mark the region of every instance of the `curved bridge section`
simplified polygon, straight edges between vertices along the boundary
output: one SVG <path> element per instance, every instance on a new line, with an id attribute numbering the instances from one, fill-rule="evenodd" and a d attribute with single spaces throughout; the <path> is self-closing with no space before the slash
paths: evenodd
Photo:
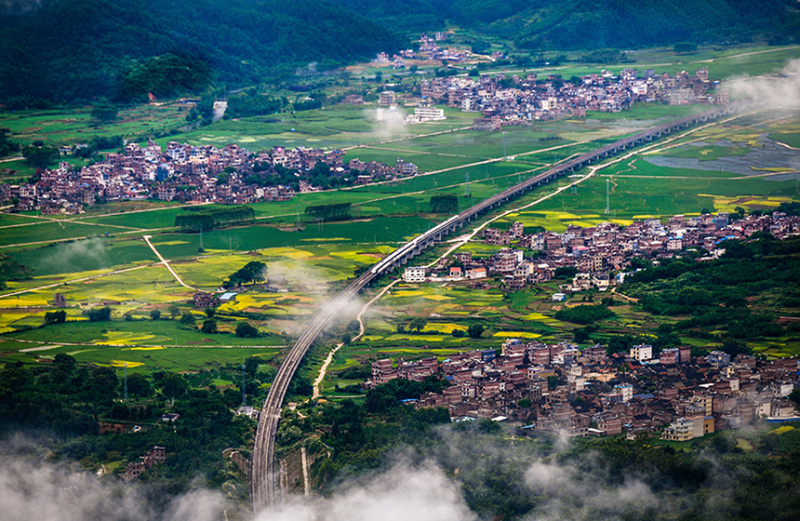
<path id="1" fill-rule="evenodd" d="M 341 309 L 366 286 L 387 271 L 405 264 L 412 258 L 483 213 L 490 210 L 543 184 L 572 173 L 593 163 L 681 130 L 740 112 L 752 107 L 747 103 L 738 103 L 682 118 L 667 124 L 661 125 L 610 144 L 568 161 L 505 190 L 463 211 L 401 246 L 356 279 L 320 311 L 290 351 L 280 368 L 273 383 L 260 415 L 256 434 L 251 466 L 251 496 L 256 512 L 277 502 L 275 485 L 274 450 L 282 403 L 291 380 L 312 343 L 332 321 L 337 311 Z"/>

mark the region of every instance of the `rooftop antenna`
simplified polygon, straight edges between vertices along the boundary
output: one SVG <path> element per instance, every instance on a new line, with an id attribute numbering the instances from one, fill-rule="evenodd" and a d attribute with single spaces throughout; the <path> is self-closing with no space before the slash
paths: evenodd
<path id="1" fill-rule="evenodd" d="M 610 212 L 610 180 L 608 177 L 606 180 L 606 204 L 605 213 L 607 216 Z"/>
<path id="2" fill-rule="evenodd" d="M 245 364 L 242 364 L 242 407 L 246 407 L 246 385 L 245 368 Z"/>
<path id="3" fill-rule="evenodd" d="M 470 195 L 470 177 L 469 172 L 466 172 L 465 177 L 465 184 L 464 197 L 469 197 Z"/>
<path id="4" fill-rule="evenodd" d="M 128 385 L 127 372 L 128 364 L 124 362 L 124 396 L 123 401 L 127 403 L 128 397 Z"/>

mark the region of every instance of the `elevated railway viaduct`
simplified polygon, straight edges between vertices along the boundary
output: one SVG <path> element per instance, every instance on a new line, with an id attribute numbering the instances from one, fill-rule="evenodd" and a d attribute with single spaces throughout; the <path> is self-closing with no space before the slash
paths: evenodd
<path id="1" fill-rule="evenodd" d="M 334 318 L 362 289 L 384 273 L 402 265 L 455 230 L 459 229 L 480 215 L 555 179 L 575 172 L 595 162 L 690 127 L 732 115 L 750 108 L 749 104 L 737 103 L 689 116 L 661 125 L 601 147 L 594 151 L 581 155 L 522 182 L 478 203 L 441 223 L 401 246 L 350 283 L 347 287 L 320 310 L 289 352 L 281 366 L 270 389 L 259 418 L 251 464 L 251 498 L 256 512 L 277 502 L 278 497 L 276 493 L 274 451 L 282 403 L 291 380 L 312 343 L 331 322 Z"/>

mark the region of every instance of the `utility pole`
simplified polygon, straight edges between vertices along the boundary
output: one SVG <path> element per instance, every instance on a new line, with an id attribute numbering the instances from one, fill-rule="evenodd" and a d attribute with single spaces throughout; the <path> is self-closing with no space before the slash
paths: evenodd
<path id="1" fill-rule="evenodd" d="M 128 397 L 128 386 L 127 371 L 128 365 L 126 362 L 124 365 L 124 396 L 123 401 L 127 403 Z"/>
<path id="2" fill-rule="evenodd" d="M 606 204 L 605 213 L 607 216 L 610 212 L 610 180 L 608 177 L 606 180 Z"/>
<path id="3" fill-rule="evenodd" d="M 469 187 L 470 185 L 470 177 L 469 172 L 466 172 L 465 177 L 465 184 L 464 197 L 469 197 L 470 195 Z"/>
<path id="4" fill-rule="evenodd" d="M 507 131 L 503 131 L 503 142 L 504 150 L 503 159 L 506 160 L 507 158 L 507 141 L 506 137 L 507 135 Z"/>

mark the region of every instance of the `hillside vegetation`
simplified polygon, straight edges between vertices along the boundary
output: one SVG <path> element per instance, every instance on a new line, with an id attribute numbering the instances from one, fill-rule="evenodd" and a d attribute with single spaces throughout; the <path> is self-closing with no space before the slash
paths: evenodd
<path id="1" fill-rule="evenodd" d="M 421 31 L 443 29 L 448 21 L 476 34 L 508 41 L 521 51 L 618 48 L 625 49 L 685 42 L 722 44 L 755 40 L 791 41 L 800 31 L 800 16 L 795 2 L 788 0 L 673 0 L 665 3 L 657 0 L 532 0 L 296 0 L 288 3 L 277 0 L 166 0 L 159 2 L 96 0 L 46 0 L 22 10 L 18 1 L 0 5 L 0 101 L 9 108 L 30 107 L 46 101 L 89 102 L 100 96 L 125 102 L 143 100 L 151 93 L 159 99 L 200 92 L 210 85 L 239 86 L 262 82 L 265 78 L 294 77 L 296 68 L 316 64 L 307 70 L 329 67 L 367 58 L 380 51 L 394 51 L 411 44 L 397 33 L 413 37 Z"/>
<path id="2" fill-rule="evenodd" d="M 23 15 L 0 15 L 0 96 L 7 104 L 10 98 L 39 98 L 49 100 L 86 101 L 101 96 L 127 101 L 146 98 L 148 92 L 165 97 L 197 91 L 215 80 L 223 84 L 236 85 L 262 81 L 264 76 L 293 71 L 296 66 L 316 62 L 322 67 L 368 57 L 377 51 L 398 49 L 403 42 L 394 33 L 343 7 L 321 0 L 294 0 L 290 2 L 275 0 L 166 0 L 154 3 L 132 0 L 123 3 L 110 0 L 45 0 L 40 8 Z"/>
<path id="3" fill-rule="evenodd" d="M 414 0 L 407 2 L 396 2 L 392 0 L 337 0 L 342 4 L 381 21 L 409 25 L 423 21 L 432 26 L 435 20 L 449 20 L 461 27 L 513 41 L 517 48 L 536 50 L 559 49 L 632 48 L 672 44 L 684 41 L 721 44 L 748 41 L 756 38 L 785 40 L 797 34 L 800 27 L 800 19 L 795 2 L 788 0 L 764 0 L 757 2 L 742 0 L 560 0 Z"/>

